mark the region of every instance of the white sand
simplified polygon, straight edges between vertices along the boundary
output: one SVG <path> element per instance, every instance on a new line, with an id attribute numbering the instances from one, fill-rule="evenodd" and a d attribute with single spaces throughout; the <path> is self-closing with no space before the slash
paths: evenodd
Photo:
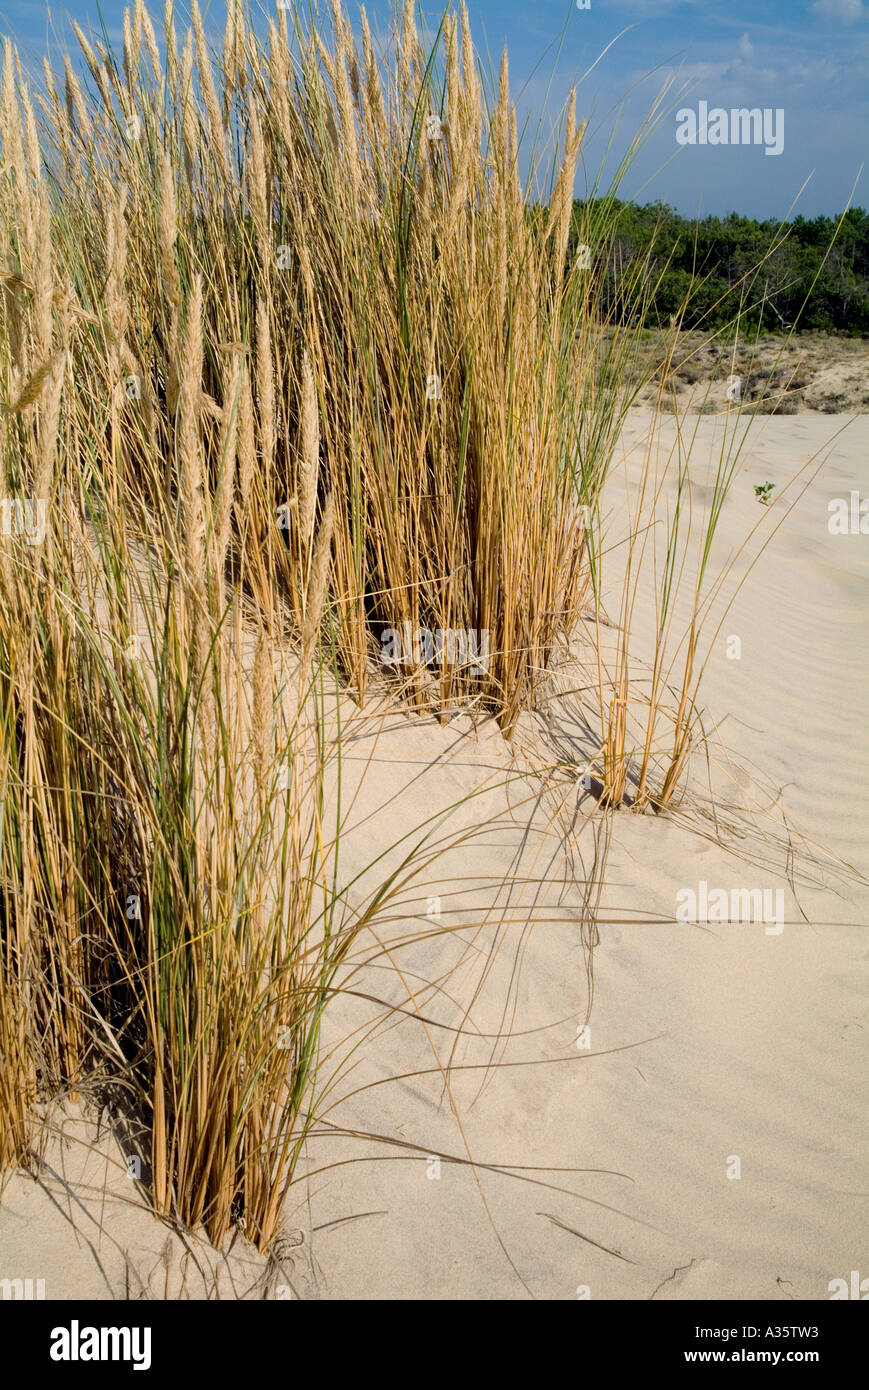
<path id="1" fill-rule="evenodd" d="M 344 701 L 350 739 L 342 774 L 350 827 L 340 858 L 345 882 L 413 827 L 478 788 L 488 788 L 443 824 L 442 836 L 467 835 L 423 873 L 379 933 L 385 952 L 367 934 L 357 945 L 360 966 L 347 987 L 409 1010 L 370 1036 L 334 1088 L 287 1209 L 292 1279 L 295 1296 L 341 1298 L 574 1298 L 586 1288 L 592 1298 L 827 1298 L 829 1280 L 869 1267 L 865 1230 L 869 1191 L 858 1162 L 866 1142 L 865 1064 L 869 886 L 861 878 L 868 825 L 866 594 L 869 536 L 834 536 L 827 531 L 827 500 L 864 485 L 869 423 L 861 416 L 834 440 L 822 469 L 741 589 L 710 660 L 702 701 L 709 713 L 718 833 L 710 815 L 703 758 L 695 761 L 692 795 L 671 818 L 616 813 L 606 859 L 588 1047 L 575 1043 L 590 998 L 586 881 L 600 879 L 601 817 L 571 779 L 528 777 L 529 769 L 588 751 L 579 723 L 581 696 L 565 694 L 522 719 L 509 746 L 490 722 L 475 730 L 466 715 L 445 726 L 372 703 L 360 712 Z M 275 1274 L 239 1240 L 226 1258 L 196 1244 L 206 1272 L 181 1278 L 180 1239 L 152 1220 L 103 1140 L 114 1166 L 109 1199 L 103 1197 L 106 1157 L 67 1150 L 68 1190 L 53 1176 L 12 1178 L 0 1204 L 0 1277 L 44 1277 L 47 1297 L 123 1297 L 132 1283 L 149 1297 L 168 1295 L 275 1296 Z M 785 483 L 844 424 L 843 418 L 804 416 L 760 419 L 751 430 L 713 560 L 735 548 L 759 514 L 753 483 Z M 757 924 L 673 924 L 678 892 L 702 880 L 715 887 L 783 889 L 787 923 L 778 935 Z M 347 994 L 326 1020 L 324 1048 L 384 1014 L 379 1004 Z M 704 416 L 691 454 L 701 467 L 723 425 Z M 642 440 L 650 416 L 636 411 L 624 436 L 626 449 Z M 565 660 L 556 675 L 562 693 L 580 684 L 579 665 Z M 425 915 L 434 895 L 440 899 L 442 933 Z M 727 635 L 741 637 L 741 659 L 726 659 Z M 615 464 L 636 478 L 637 452 Z"/>

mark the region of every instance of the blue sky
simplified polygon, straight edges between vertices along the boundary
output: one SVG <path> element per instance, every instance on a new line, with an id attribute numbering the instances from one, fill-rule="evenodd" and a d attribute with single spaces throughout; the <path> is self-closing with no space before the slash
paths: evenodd
<path id="1" fill-rule="evenodd" d="M 664 113 L 622 184 L 622 196 L 669 203 L 688 216 L 735 211 L 754 217 L 785 217 L 793 203 L 806 216 L 837 213 L 845 206 L 869 147 L 869 0 L 591 0 L 590 10 L 577 10 L 575 0 L 468 0 L 474 34 L 496 69 L 503 44 L 509 49 L 512 88 L 531 139 L 539 127 L 549 130 L 572 82 L 579 82 L 579 110 L 589 121 L 585 158 L 575 189 L 579 197 L 603 167 L 606 184 L 615 162 L 668 81 Z M 677 145 L 676 110 L 703 102 L 714 108 L 756 107 L 784 110 L 784 148 L 779 156 L 767 156 L 762 145 Z M 0 0 L 0 33 L 14 35 L 31 61 L 58 47 L 56 36 L 65 32 L 64 15 L 97 24 L 97 3 L 85 0 L 51 8 L 18 0 Z M 121 0 L 103 0 L 102 9 L 110 35 L 119 36 L 124 6 Z M 369 0 L 369 17 L 383 28 L 390 13 L 389 0 Z M 208 7 L 211 25 L 223 31 L 224 5 L 216 0 Z M 864 171 L 853 200 L 869 207 L 868 171 Z M 424 5 L 425 17 L 435 26 L 441 9 Z M 354 0 L 344 0 L 353 20 Z"/>

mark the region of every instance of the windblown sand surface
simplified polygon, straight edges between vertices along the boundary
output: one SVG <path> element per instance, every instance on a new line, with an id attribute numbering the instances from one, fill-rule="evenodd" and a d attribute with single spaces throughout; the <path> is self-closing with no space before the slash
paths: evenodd
<path id="1" fill-rule="evenodd" d="M 403 890 L 403 908 L 353 949 L 357 967 L 325 1023 L 322 1086 L 329 1085 L 330 1057 L 351 1059 L 327 1095 L 287 1212 L 280 1270 L 254 1254 L 240 1235 L 228 1253 L 171 1233 L 149 1216 L 113 1141 L 70 1117 L 68 1146 L 51 1143 L 38 1179 L 13 1177 L 0 1204 L 0 1277 L 46 1278 L 46 1297 L 608 1298 L 827 1298 L 829 1281 L 866 1268 L 866 992 L 869 886 L 863 876 L 869 819 L 866 594 L 869 536 L 829 534 L 827 503 L 865 485 L 868 421 L 804 415 L 758 420 L 751 428 L 712 563 L 736 549 L 759 515 L 755 483 L 784 484 L 815 455 L 822 466 L 739 591 L 712 654 L 703 693 L 711 756 L 695 758 L 689 794 L 673 816 L 603 815 L 578 781 L 593 743 L 583 638 L 559 660 L 550 697 L 505 742 L 493 724 L 461 715 L 444 726 L 371 701 L 362 711 L 344 700 L 342 881 L 353 879 L 379 854 L 396 866 L 419 836 L 401 837 L 465 799 L 433 832 L 444 853 Z M 708 887 L 783 890 L 785 926 L 675 923 L 678 892 Z M 637 410 L 624 436 L 626 478 L 635 477 L 652 417 Z M 698 476 L 721 436 L 721 418 L 692 419 Z M 671 447 L 677 425 L 666 418 L 658 448 Z M 726 638 L 741 638 L 741 658 L 728 659 Z M 637 615 L 648 636 L 651 608 Z M 617 535 L 618 489 L 610 499 Z"/>

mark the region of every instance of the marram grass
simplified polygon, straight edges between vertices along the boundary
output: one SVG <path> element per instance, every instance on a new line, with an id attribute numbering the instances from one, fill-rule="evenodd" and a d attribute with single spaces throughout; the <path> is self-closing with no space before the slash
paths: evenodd
<path id="1" fill-rule="evenodd" d="M 624 386 L 626 352 L 571 237 L 574 174 L 584 132 L 570 97 L 552 185 L 541 202 L 523 184 L 506 55 L 496 83 L 484 84 L 465 11 L 445 16 L 433 46 L 423 48 L 409 3 L 388 58 L 376 51 L 363 10 L 359 45 L 337 3 L 329 37 L 279 9 L 261 40 L 240 5 L 230 3 L 223 49 L 211 50 L 195 0 L 186 36 L 167 6 L 163 41 L 138 0 L 117 56 L 79 31 L 81 54 L 45 71 L 39 95 L 6 42 L 0 105 L 0 494 L 22 502 L 0 540 L 0 1168 L 25 1161 L 38 1140 L 37 1101 L 102 1085 L 141 1126 L 144 1173 L 155 1209 L 221 1239 L 236 1222 L 262 1247 L 272 1241 L 312 1113 L 320 1024 L 355 936 L 389 903 L 391 877 L 351 912 L 334 878 L 341 822 L 326 824 L 323 670 L 361 700 L 375 678 L 385 629 L 487 632 L 490 658 L 483 671 L 455 662 L 402 670 L 401 696 L 441 711 L 463 702 L 494 712 L 506 732 L 533 702 L 557 646 L 597 589 L 580 507 L 595 509 L 631 391 Z M 300 656 L 290 679 L 284 657 L 294 643 Z M 603 219 L 592 231 L 600 247 L 612 231 Z M 641 273 L 623 291 L 643 300 Z"/>

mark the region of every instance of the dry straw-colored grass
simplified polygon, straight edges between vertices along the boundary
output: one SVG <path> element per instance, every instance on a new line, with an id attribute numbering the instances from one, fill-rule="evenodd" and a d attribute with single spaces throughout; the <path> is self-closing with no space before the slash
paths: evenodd
<path id="1" fill-rule="evenodd" d="M 42 159 L 61 180 L 52 230 L 45 196 L 20 196 L 28 177 L 9 57 L 3 111 L 7 111 L 9 192 L 23 240 L 56 241 L 57 275 L 68 280 L 76 329 L 69 343 L 77 391 L 99 405 L 111 389 L 119 403 L 110 430 L 120 458 L 119 484 L 140 489 L 155 456 L 165 461 L 154 509 L 180 484 L 171 457 L 180 390 L 191 369 L 184 336 L 185 307 L 200 277 L 204 488 L 210 498 L 223 489 L 215 525 L 237 580 L 272 619 L 277 605 L 298 631 L 303 626 L 318 499 L 334 495 L 335 521 L 330 628 L 342 675 L 359 697 L 387 670 L 379 661 L 383 632 L 392 628 L 488 632 L 491 658 L 482 676 L 469 666 L 405 667 L 398 674 L 408 700 L 448 708 L 468 699 L 495 712 L 506 731 L 533 700 L 556 644 L 572 629 L 585 597 L 584 536 L 576 518 L 577 457 L 581 457 L 583 501 L 594 495 L 631 393 L 622 390 L 624 345 L 599 353 L 607 328 L 593 276 L 569 250 L 573 184 L 583 133 L 571 95 L 547 211 L 528 192 L 548 151 L 540 150 L 523 185 L 506 55 L 490 96 L 478 68 L 467 15 L 447 15 L 425 55 L 408 4 L 392 59 L 378 59 L 363 11 L 361 53 L 340 7 L 331 16 L 332 39 L 304 28 L 299 15 L 279 9 L 260 43 L 239 5 L 229 8 L 223 51 L 211 52 L 196 2 L 179 56 L 171 7 L 165 16 L 168 47 L 164 74 L 148 13 L 138 5 L 126 21 L 122 62 L 78 36 L 92 84 L 87 91 L 67 63 L 64 100 L 53 77 L 42 105 Z M 227 528 L 226 441 L 237 428 L 239 499 Z M 601 212 L 584 234 L 604 250 L 611 230 Z M 45 338 L 46 294 L 35 285 L 36 338 Z M 10 245 L 9 263 L 28 263 L 27 247 Z M 31 258 L 44 286 L 52 258 Z M 125 400 L 121 383 L 137 381 L 137 395 Z M 642 294 L 639 275 L 624 298 Z"/>
<path id="2" fill-rule="evenodd" d="M 519 137 L 505 58 L 489 98 L 475 58 L 467 14 L 447 15 L 431 48 L 422 46 L 409 3 L 391 57 L 380 59 L 363 12 L 361 53 L 337 2 L 329 40 L 280 9 L 260 43 L 240 5 L 230 6 L 223 52 L 212 53 L 194 0 L 192 30 L 180 37 L 171 3 L 164 14 L 165 51 L 141 2 L 126 16 L 121 60 L 77 30 L 83 61 L 68 57 L 35 99 L 7 42 L 0 91 L 0 491 L 45 503 L 45 533 L 35 545 L 20 527 L 0 539 L 0 1167 L 25 1160 L 36 1140 L 34 1109 L 41 1095 L 76 1092 L 100 1076 L 143 1127 L 145 1170 L 154 1207 L 221 1238 L 237 1219 L 261 1247 L 271 1241 L 309 1122 L 321 1020 L 354 937 L 389 900 L 389 877 L 351 914 L 332 874 L 340 824 L 325 825 L 327 749 L 317 700 L 324 660 L 358 699 L 383 671 L 378 660 L 384 628 L 489 631 L 491 660 L 482 675 L 455 663 L 401 671 L 402 694 L 443 711 L 462 700 L 492 710 L 508 732 L 596 587 L 577 506 L 595 508 L 631 390 L 623 386 L 630 343 L 600 311 L 593 278 L 570 251 L 573 177 L 584 131 L 570 97 L 551 194 L 535 206 L 519 175 Z M 579 236 L 603 249 L 612 230 L 603 211 Z M 624 286 L 625 301 L 645 293 L 643 270 Z M 288 642 L 301 650 L 294 680 L 285 675 Z"/>

